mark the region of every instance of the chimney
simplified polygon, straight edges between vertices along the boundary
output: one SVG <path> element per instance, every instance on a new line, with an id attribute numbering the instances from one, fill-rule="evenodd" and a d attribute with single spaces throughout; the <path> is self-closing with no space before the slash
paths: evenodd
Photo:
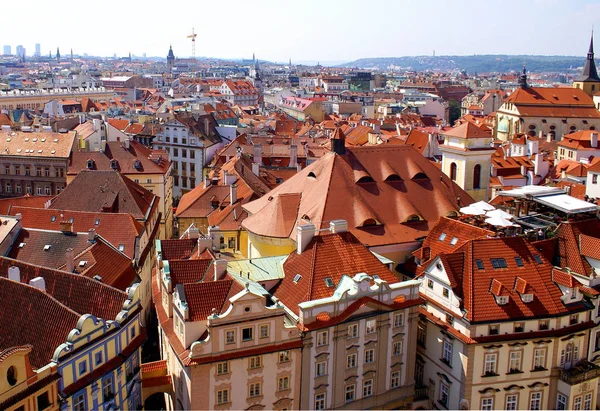
<path id="1" fill-rule="evenodd" d="M 206 136 L 209 136 L 209 132 L 210 130 L 209 126 L 210 124 L 208 118 L 205 118 L 204 121 L 204 132 Z"/>
<path id="2" fill-rule="evenodd" d="M 297 163 L 297 147 L 295 144 L 291 144 L 293 145 L 290 145 L 289 153 L 290 153 L 289 167 L 296 167 Z"/>
<path id="3" fill-rule="evenodd" d="M 346 153 L 345 146 L 345 135 L 339 126 L 337 127 L 334 132 L 331 138 L 331 152 L 333 152 L 340 155 L 344 155 Z"/>
<path id="4" fill-rule="evenodd" d="M 93 228 L 91 228 L 88 232 L 88 241 L 91 243 L 95 243 L 96 237 L 96 230 Z"/>
<path id="5" fill-rule="evenodd" d="M 334 220 L 330 221 L 330 229 L 331 233 L 337 233 L 346 232 L 348 229 L 348 225 L 346 220 L 340 219 L 338 220 Z"/>
<path id="6" fill-rule="evenodd" d="M 380 131 L 380 124 L 377 122 L 372 124 L 372 128 L 375 133 L 379 133 Z"/>
<path id="7" fill-rule="evenodd" d="M 252 164 L 252 171 L 255 175 L 259 176 L 259 172 L 260 166 L 258 163 L 254 162 Z"/>
<path id="8" fill-rule="evenodd" d="M 214 251 L 218 251 L 220 246 L 220 228 L 217 226 L 209 226 L 208 229 L 208 236 L 212 241 L 212 248 Z"/>
<path id="9" fill-rule="evenodd" d="M 192 226 L 187 230 L 188 232 L 188 239 L 198 239 L 199 237 L 199 229 L 196 227 Z"/>
<path id="10" fill-rule="evenodd" d="M 31 280 L 30 279 L 29 285 L 30 285 L 41 290 L 45 292 L 46 290 L 45 281 L 43 277 L 37 277 Z"/>
<path id="11" fill-rule="evenodd" d="M 539 153 L 534 155 L 534 174 L 536 175 L 540 175 L 541 167 L 543 160 L 543 155 Z"/>
<path id="12" fill-rule="evenodd" d="M 521 165 L 520 169 L 521 171 L 521 175 L 526 176 L 527 176 L 527 167 L 525 165 Z"/>
<path id="13" fill-rule="evenodd" d="M 210 249 L 212 246 L 212 240 L 208 237 L 198 237 L 198 255 L 208 248 Z"/>
<path id="14" fill-rule="evenodd" d="M 246 135 L 246 140 L 248 145 L 252 145 L 253 144 L 252 141 L 252 133 L 251 135 L 250 133 Z"/>
<path id="15" fill-rule="evenodd" d="M 204 184 L 204 188 L 205 188 L 211 185 L 211 180 L 207 177 L 209 176 L 205 177 Z"/>
<path id="16" fill-rule="evenodd" d="M 225 185 L 229 185 L 234 184 L 237 178 L 235 174 L 224 171 L 223 180 L 223 184 Z"/>
<path id="17" fill-rule="evenodd" d="M 300 172 L 302 169 L 302 164 L 299 162 L 297 162 L 296 167 L 297 172 Z"/>
<path id="18" fill-rule="evenodd" d="M 230 204 L 234 204 L 237 200 L 237 186 L 236 184 L 232 184 L 228 187 L 230 187 Z"/>
<path id="19" fill-rule="evenodd" d="M 297 253 L 300 254 L 303 252 L 314 236 L 316 231 L 316 227 L 312 224 L 302 225 L 297 227 Z"/>
<path id="20" fill-rule="evenodd" d="M 262 146 L 260 143 L 252 145 L 254 149 L 253 154 L 253 162 L 257 163 L 260 165 L 262 165 Z"/>
<path id="21" fill-rule="evenodd" d="M 552 134 L 553 133 L 549 132 L 546 137 L 547 142 L 549 142 L 549 143 L 553 141 Z"/>
<path id="22" fill-rule="evenodd" d="M 60 230 L 64 233 L 73 233 L 73 223 L 69 221 L 61 221 L 60 224 Z"/>
<path id="23" fill-rule="evenodd" d="M 591 147 L 597 148 L 598 146 L 598 133 L 596 132 L 592 132 L 591 135 L 590 139 L 590 143 Z"/>
<path id="24" fill-rule="evenodd" d="M 21 280 L 19 267 L 15 266 L 11 266 L 8 270 L 8 279 L 16 282 L 20 282 Z"/>
<path id="25" fill-rule="evenodd" d="M 214 268 L 214 281 L 216 281 L 226 272 L 227 268 L 227 260 L 222 259 L 218 259 L 213 262 Z"/>
<path id="26" fill-rule="evenodd" d="M 539 138 L 539 139 L 543 139 L 543 132 L 541 129 L 538 134 Z"/>
<path id="27" fill-rule="evenodd" d="M 68 248 L 66 251 L 66 271 L 72 273 L 74 270 L 74 252 L 72 248 Z"/>
<path id="28" fill-rule="evenodd" d="M 124 141 L 124 148 L 128 150 L 129 150 L 130 146 L 130 139 L 128 138 L 127 137 Z"/>

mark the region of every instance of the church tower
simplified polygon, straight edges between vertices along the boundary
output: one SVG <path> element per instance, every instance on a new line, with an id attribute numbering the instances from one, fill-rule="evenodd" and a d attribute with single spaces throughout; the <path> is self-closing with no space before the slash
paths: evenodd
<path id="1" fill-rule="evenodd" d="M 167 64 L 170 72 L 173 69 L 174 65 L 175 57 L 172 49 L 172 45 L 171 44 L 167 57 Z"/>
<path id="2" fill-rule="evenodd" d="M 581 89 L 588 95 L 593 96 L 596 92 L 600 91 L 600 81 L 594 59 L 593 42 L 593 31 L 590 41 L 589 50 L 588 50 L 586 62 L 583 69 L 582 74 L 578 80 L 573 82 L 573 87 Z"/>

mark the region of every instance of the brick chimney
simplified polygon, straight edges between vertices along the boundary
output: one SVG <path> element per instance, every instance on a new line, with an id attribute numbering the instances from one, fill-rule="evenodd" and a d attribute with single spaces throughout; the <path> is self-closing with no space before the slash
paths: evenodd
<path id="1" fill-rule="evenodd" d="M 253 145 L 253 162 L 262 165 L 262 145 L 259 143 Z"/>
<path id="2" fill-rule="evenodd" d="M 72 273 L 74 270 L 74 251 L 71 247 L 66 250 L 66 271 Z"/>
<path id="3" fill-rule="evenodd" d="M 291 144 L 293 145 L 290 145 L 289 153 L 290 153 L 289 167 L 296 167 L 298 159 L 297 158 L 297 147 L 295 144 Z"/>

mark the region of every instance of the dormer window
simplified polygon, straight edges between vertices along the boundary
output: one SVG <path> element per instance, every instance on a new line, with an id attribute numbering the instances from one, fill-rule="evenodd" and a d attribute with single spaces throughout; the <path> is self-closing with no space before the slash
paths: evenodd
<path id="1" fill-rule="evenodd" d="M 438 237 L 439 241 L 444 241 L 444 240 L 446 237 L 446 233 L 442 233 L 439 237 L 439 239 Z"/>
<path id="2" fill-rule="evenodd" d="M 117 170 L 118 168 L 118 164 L 117 160 L 114 160 L 114 159 L 110 161 L 110 168 L 113 170 Z"/>
<path id="3" fill-rule="evenodd" d="M 86 168 L 92 170 L 90 169 L 94 169 L 94 160 L 87 160 Z"/>
<path id="4" fill-rule="evenodd" d="M 508 304 L 509 299 L 508 296 L 504 296 L 498 296 L 496 297 L 496 301 L 498 305 L 504 305 Z"/>
<path id="5" fill-rule="evenodd" d="M 521 298 L 524 303 L 528 303 L 533 301 L 533 294 L 523 294 L 522 293 Z"/>

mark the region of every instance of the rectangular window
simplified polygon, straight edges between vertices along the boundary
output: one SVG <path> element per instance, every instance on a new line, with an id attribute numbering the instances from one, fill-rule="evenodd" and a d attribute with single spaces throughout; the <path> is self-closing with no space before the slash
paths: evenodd
<path id="1" fill-rule="evenodd" d="M 229 373 L 228 361 L 224 361 L 217 364 L 217 375 L 221 375 Z"/>
<path id="2" fill-rule="evenodd" d="M 95 354 L 95 364 L 96 366 L 102 363 L 102 354 L 103 353 L 99 352 Z"/>
<path id="3" fill-rule="evenodd" d="M 189 155 L 190 153 L 190 159 L 195 159 L 195 150 L 190 150 Z"/>
<path id="4" fill-rule="evenodd" d="M 597 184 L 598 180 L 598 174 L 592 174 L 592 184 Z"/>
<path id="5" fill-rule="evenodd" d="M 355 392 L 356 388 L 355 384 L 350 384 L 352 385 L 347 385 L 345 388 L 345 401 L 347 402 L 354 401 L 355 399 Z"/>
<path id="6" fill-rule="evenodd" d="M 395 314 L 394 315 L 394 327 L 400 327 L 404 325 L 404 317 L 403 313 L 397 313 Z"/>
<path id="7" fill-rule="evenodd" d="M 357 354 L 355 353 L 353 354 L 351 354 L 347 355 L 347 368 L 353 368 L 357 366 Z"/>
<path id="8" fill-rule="evenodd" d="M 497 335 L 499 332 L 499 325 L 495 324 L 489 326 L 489 335 Z"/>
<path id="9" fill-rule="evenodd" d="M 44 174 L 46 177 L 50 177 L 50 168 L 46 167 L 45 169 L 44 167 Z"/>
<path id="10" fill-rule="evenodd" d="M 358 337 L 358 324 L 353 324 L 349 326 L 348 327 L 348 338 L 354 338 Z"/>
<path id="11" fill-rule="evenodd" d="M 587 393 L 584 397 L 584 410 L 591 410 L 592 408 L 592 395 L 591 393 Z"/>
<path id="12" fill-rule="evenodd" d="M 534 367 L 533 369 L 537 371 L 538 370 L 545 370 L 546 353 L 546 349 L 544 348 L 538 348 L 534 350 L 534 361 L 533 363 Z"/>
<path id="13" fill-rule="evenodd" d="M 449 298 L 449 289 L 445 287 L 443 289 L 443 295 L 445 298 Z"/>
<path id="14" fill-rule="evenodd" d="M 393 345 L 393 355 L 396 356 L 401 355 L 402 353 L 402 341 L 398 341 L 400 342 L 394 342 Z"/>
<path id="15" fill-rule="evenodd" d="M 74 396 L 73 401 L 73 411 L 85 411 L 85 393 L 84 393 Z"/>
<path id="16" fill-rule="evenodd" d="M 557 402 L 556 409 L 559 410 L 565 410 L 567 409 L 568 397 L 564 395 L 559 393 L 557 396 Z"/>
<path id="17" fill-rule="evenodd" d="M 370 334 L 375 333 L 376 329 L 376 319 L 371 319 L 366 321 L 366 334 Z"/>
<path id="18" fill-rule="evenodd" d="M 229 390 L 227 389 L 225 390 L 221 390 L 217 391 L 217 404 L 224 404 L 229 402 Z"/>
<path id="19" fill-rule="evenodd" d="M 290 389 L 289 388 L 289 377 L 287 376 L 283 377 L 280 377 L 278 380 L 278 391 L 282 391 Z"/>
<path id="20" fill-rule="evenodd" d="M 49 392 L 47 391 L 37 396 L 37 410 L 43 410 L 47 408 L 51 405 L 49 397 Z"/>
<path id="21" fill-rule="evenodd" d="M 280 351 L 279 354 L 279 361 L 280 363 L 289 362 L 290 360 L 290 355 L 289 351 L 285 350 L 287 351 Z"/>
<path id="22" fill-rule="evenodd" d="M 79 363 L 79 374 L 80 376 L 85 373 L 86 373 L 87 369 L 87 362 L 85 361 L 81 361 L 83 362 Z"/>
<path id="23" fill-rule="evenodd" d="M 428 288 L 433 289 L 434 285 L 433 280 L 429 279 L 428 280 Z"/>
<path id="24" fill-rule="evenodd" d="M 419 323 L 418 325 L 417 336 L 417 343 L 423 347 L 425 347 L 426 343 L 426 334 L 427 336 L 426 328 L 426 324 Z"/>
<path id="25" fill-rule="evenodd" d="M 20 166 L 16 165 L 18 166 L 15 166 L 15 175 L 20 175 Z"/>
<path id="26" fill-rule="evenodd" d="M 516 394 L 510 394 L 506 396 L 506 410 L 517 410 L 518 398 Z"/>
<path id="27" fill-rule="evenodd" d="M 30 176 L 31 174 L 31 168 L 30 166 L 26 166 L 25 169 L 25 174 L 26 176 Z"/>
<path id="28" fill-rule="evenodd" d="M 363 383 L 363 397 L 368 397 L 372 395 L 373 387 L 373 380 L 371 379 L 367 380 L 366 379 Z"/>
<path id="29" fill-rule="evenodd" d="M 365 351 L 365 364 L 373 363 L 374 361 L 374 349 L 370 349 Z"/>
<path id="30" fill-rule="evenodd" d="M 541 408 L 542 393 L 540 392 L 532 392 L 530 395 L 530 399 L 529 410 L 540 410 Z"/>
<path id="31" fill-rule="evenodd" d="M 519 323 L 514 323 L 514 331 L 515 333 L 519 333 L 524 332 L 524 330 L 525 324 L 522 322 L 517 322 Z"/>
<path id="32" fill-rule="evenodd" d="M 574 401 L 574 405 L 573 409 L 576 410 L 581 410 L 582 408 L 582 396 L 577 396 L 579 397 L 575 397 Z"/>
<path id="33" fill-rule="evenodd" d="M 182 158 L 187 158 L 187 150 L 185 149 L 180 150 L 182 151 Z"/>
<path id="34" fill-rule="evenodd" d="M 548 330 L 549 328 L 549 320 L 540 320 L 539 323 L 539 330 Z"/>
<path id="35" fill-rule="evenodd" d="M 514 373 L 521 372 L 521 366 L 522 352 L 520 351 L 511 351 L 509 355 L 509 373 Z"/>
<path id="36" fill-rule="evenodd" d="M 448 407 L 449 393 L 449 386 L 441 380 L 440 382 L 439 402 L 445 407 Z"/>
<path id="37" fill-rule="evenodd" d="M 110 400 L 114 396 L 113 391 L 113 378 L 111 377 L 107 377 L 109 378 L 105 378 L 102 382 L 103 396 L 104 402 L 106 402 Z"/>
<path id="38" fill-rule="evenodd" d="M 261 383 L 251 383 L 249 387 L 249 397 L 253 397 L 260 396 L 261 394 Z"/>
<path id="39" fill-rule="evenodd" d="M 317 334 L 317 347 L 327 345 L 328 343 L 328 332 L 326 331 L 322 331 Z"/>
<path id="40" fill-rule="evenodd" d="M 319 394 L 315 395 L 315 410 L 324 410 L 325 408 L 326 398 L 326 394 L 324 393 Z"/>
<path id="41" fill-rule="evenodd" d="M 243 328 L 242 331 L 242 341 L 249 341 L 253 339 L 253 328 L 249 327 L 247 328 Z"/>
<path id="42" fill-rule="evenodd" d="M 444 340 L 443 343 L 442 359 L 446 364 L 451 365 L 453 352 L 453 347 L 451 342 L 447 340 Z"/>
<path id="43" fill-rule="evenodd" d="M 391 388 L 396 388 L 400 386 L 400 373 L 399 371 L 395 371 L 391 373 Z"/>
<path id="44" fill-rule="evenodd" d="M 261 368 L 262 366 L 261 360 L 261 356 L 254 356 L 249 358 L 249 367 L 250 369 L 254 369 Z"/>
<path id="45" fill-rule="evenodd" d="M 318 362 L 316 365 L 316 375 L 319 376 L 323 376 L 327 374 L 327 361 L 322 361 L 324 362 Z"/>
<path id="46" fill-rule="evenodd" d="M 481 401 L 481 410 L 484 411 L 489 411 L 493 410 L 493 398 L 482 398 Z"/>
<path id="47" fill-rule="evenodd" d="M 497 353 L 487 353 L 486 355 L 485 353 L 484 368 L 484 375 L 487 376 L 496 375 L 497 373 L 496 369 L 497 365 Z"/>
<path id="48" fill-rule="evenodd" d="M 260 328 L 260 338 L 268 338 L 269 336 L 269 326 L 267 325 L 261 325 Z"/>
<path id="49" fill-rule="evenodd" d="M 524 265 L 521 257 L 519 256 L 515 256 L 514 258 L 516 263 L 518 267 L 523 267 Z"/>
<path id="50" fill-rule="evenodd" d="M 229 330 L 227 331 L 226 332 L 226 344 L 231 344 L 235 343 L 235 331 L 233 330 Z"/>

